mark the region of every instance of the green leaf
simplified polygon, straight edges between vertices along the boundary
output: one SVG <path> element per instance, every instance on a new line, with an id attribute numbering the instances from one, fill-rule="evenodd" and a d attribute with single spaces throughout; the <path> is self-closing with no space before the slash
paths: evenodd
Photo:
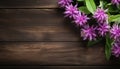
<path id="1" fill-rule="evenodd" d="M 106 59 L 109 60 L 110 60 L 111 55 L 111 51 L 110 48 L 108 48 L 107 44 L 105 47 L 105 51 Z"/>
<path id="2" fill-rule="evenodd" d="M 103 8 L 103 2 L 104 1 L 100 0 L 100 4 L 99 7 Z"/>
<path id="3" fill-rule="evenodd" d="M 111 22 L 120 22 L 120 14 L 116 15 L 110 15 L 108 21 Z"/>
<path id="4" fill-rule="evenodd" d="M 76 0 L 79 1 L 85 1 L 83 0 Z"/>
<path id="5" fill-rule="evenodd" d="M 94 0 L 85 0 L 86 5 L 88 10 L 89 10 L 93 15 L 96 9 L 96 6 Z"/>
<path id="6" fill-rule="evenodd" d="M 81 6 L 80 8 L 79 6 L 79 10 L 82 12 L 87 13 L 85 14 L 90 14 L 90 13 L 86 7 L 85 6 Z"/>
<path id="7" fill-rule="evenodd" d="M 91 46 L 96 44 L 100 42 L 102 39 L 97 39 L 99 40 L 92 41 L 88 41 L 88 42 L 87 46 Z"/>
<path id="8" fill-rule="evenodd" d="M 111 49 L 113 41 L 112 38 L 111 40 L 109 35 L 106 35 L 106 40 L 105 51 L 106 59 L 109 60 L 111 56 Z"/>

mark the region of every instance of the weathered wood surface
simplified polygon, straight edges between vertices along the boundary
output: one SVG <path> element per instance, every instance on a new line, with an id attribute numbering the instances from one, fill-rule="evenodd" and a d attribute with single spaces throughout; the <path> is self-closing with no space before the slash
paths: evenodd
<path id="1" fill-rule="evenodd" d="M 81 41 L 81 39 L 79 35 L 79 30 L 72 24 L 70 20 L 64 18 L 63 11 L 59 9 L 58 8 L 57 1 L 59 0 L 0 0 L 0 66 L 5 65 L 2 67 L 12 65 L 12 66 L 16 65 L 17 67 L 23 65 L 23 66 L 27 65 L 28 67 L 27 68 L 32 69 L 37 68 L 37 66 L 41 69 L 49 69 L 47 68 L 54 69 L 87 69 L 89 68 L 94 69 L 103 68 L 105 69 L 110 68 L 114 68 L 113 65 L 118 65 L 119 63 L 114 60 L 108 61 L 105 58 L 104 49 L 104 45 L 101 43 L 96 45 L 92 47 L 86 47 L 86 42 Z M 76 65 L 72 67 L 70 66 L 65 66 L 67 65 Z M 58 67 L 52 66 L 56 64 Z M 34 67 L 29 67 L 32 65 Z M 51 66 L 48 65 L 53 65 Z M 111 67 L 109 66 L 112 65 Z M 43 67 L 46 66 L 48 67 Z"/>
<path id="2" fill-rule="evenodd" d="M 108 64 L 106 60 L 105 60 L 103 47 L 99 45 L 99 46 L 87 48 L 82 44 L 78 42 L 3 42 L 2 44 L 1 42 L 0 51 L 0 64 L 15 65 L 23 65 L 21 64 L 28 65 L 104 65 Z"/>
<path id="3" fill-rule="evenodd" d="M 57 9 L 0 9 L 0 33 L 1 31 L 0 37 L 0 41 L 80 41 L 80 37 L 78 32 L 76 31 L 75 27 L 72 26 L 72 23 L 66 21 L 65 19 L 60 12 L 59 13 Z"/>
<path id="4" fill-rule="evenodd" d="M 58 8 L 58 5 L 57 4 L 58 0 L 0 0 L 0 8 Z"/>
<path id="5" fill-rule="evenodd" d="M 59 9 L 0 9 L 0 25 L 1 23 L 0 27 L 1 25 L 10 26 L 65 26 L 67 27 L 66 23 L 67 25 L 68 23 L 68 19 L 66 22 L 66 18 L 63 18 L 65 17 L 61 14 L 64 13 Z"/>
<path id="6" fill-rule="evenodd" d="M 118 66 L 0 66 L 0 68 L 5 69 L 119 69 L 120 67 Z"/>

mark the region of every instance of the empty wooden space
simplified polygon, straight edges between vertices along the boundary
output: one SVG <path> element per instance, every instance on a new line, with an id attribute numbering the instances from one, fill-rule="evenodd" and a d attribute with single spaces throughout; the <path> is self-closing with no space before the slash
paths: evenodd
<path id="1" fill-rule="evenodd" d="M 105 60 L 104 55 L 102 52 L 104 51 L 102 47 L 101 46 L 90 48 L 85 48 L 81 43 L 75 42 L 3 42 L 2 44 L 1 42 L 0 55 L 1 53 L 0 62 L 4 62 L 0 64 L 8 64 L 12 65 L 16 64 L 15 65 L 19 64 L 19 65 L 23 64 L 28 65 L 102 65 L 107 64 Z M 6 62 L 8 63 L 3 63 Z M 97 51 L 99 52 L 96 52 Z M 97 61 L 94 61 L 95 60 Z"/>
<path id="2" fill-rule="evenodd" d="M 59 10 L 55 9 L 1 9 L 0 14 L 1 18 L 0 16 L 0 30 L 1 34 L 0 35 L 0 41 L 79 41 L 80 39 L 78 33 L 75 29 L 76 28 L 72 26 L 71 23 L 67 22 L 63 17 L 61 13 L 59 13 Z"/>
<path id="3" fill-rule="evenodd" d="M 62 69 L 80 69 L 78 68 L 86 69 L 90 68 L 94 69 L 101 68 L 110 68 L 110 65 L 116 65 L 120 64 L 113 60 L 109 61 L 108 62 L 105 58 L 104 49 L 104 45 L 101 43 L 91 47 L 86 47 L 86 42 L 82 40 L 79 34 L 79 31 L 69 19 L 65 18 L 64 19 L 63 10 L 59 9 L 57 4 L 58 0 L 0 0 L 0 66 L 4 65 L 5 66 L 11 66 L 9 65 L 15 66 L 13 65 L 20 66 L 26 66 L 24 65 L 31 66 L 32 64 L 33 68 L 37 68 L 48 69 L 48 68 L 53 69 L 57 69 L 55 68 Z M 32 68 L 32 67 L 26 67 L 30 69 Z M 53 66 L 55 65 L 59 66 L 57 67 Z M 76 65 L 74 66 L 69 66 L 71 65 Z"/>
<path id="4" fill-rule="evenodd" d="M 51 1 L 45 0 L 1 0 L 0 3 L 0 8 L 57 8 L 58 5 L 57 4 L 58 0 L 49 0 Z"/>

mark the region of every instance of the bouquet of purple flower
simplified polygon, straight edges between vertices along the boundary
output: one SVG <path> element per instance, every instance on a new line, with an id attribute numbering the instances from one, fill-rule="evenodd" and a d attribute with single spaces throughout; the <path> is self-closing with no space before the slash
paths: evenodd
<path id="1" fill-rule="evenodd" d="M 109 60 L 111 56 L 112 55 L 116 57 L 116 58 L 120 58 L 120 25 L 119 27 L 120 19 L 120 0 L 59 0 L 58 5 L 59 3 L 59 6 L 65 10 L 64 15 L 65 13 L 65 17 L 67 17 L 71 19 L 72 19 L 76 26 L 80 28 L 80 34 L 83 39 L 84 40 L 88 40 L 88 46 L 89 46 L 98 42 L 102 39 L 105 39 L 106 43 L 105 41 L 105 50 L 106 58 Z"/>

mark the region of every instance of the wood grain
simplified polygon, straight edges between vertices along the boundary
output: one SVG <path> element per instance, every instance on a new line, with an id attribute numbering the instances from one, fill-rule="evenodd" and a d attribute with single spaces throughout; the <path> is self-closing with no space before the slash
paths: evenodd
<path id="1" fill-rule="evenodd" d="M 71 22 L 65 18 L 64 19 L 63 11 L 62 11 L 58 9 L 0 9 L 0 24 L 1 24 L 0 26 L 4 25 L 7 26 L 52 26 L 50 25 L 55 26 L 64 26 L 66 25 L 67 27 L 68 22 Z"/>
<path id="2" fill-rule="evenodd" d="M 0 27 L 0 33 L 1 31 L 0 37 L 0 41 L 81 41 L 79 36 L 73 32 L 66 28 L 59 27 L 53 26 L 37 26 L 39 27 L 35 26 L 37 27 Z"/>
<path id="3" fill-rule="evenodd" d="M 0 68 L 5 69 L 119 69 L 120 67 L 120 66 L 0 66 Z"/>
<path id="4" fill-rule="evenodd" d="M 0 0 L 0 8 L 56 8 L 59 6 L 57 4 L 58 0 L 49 0 L 51 1 L 47 0 Z"/>
<path id="5" fill-rule="evenodd" d="M 105 65 L 109 64 L 106 60 L 104 54 L 104 50 L 102 45 L 90 47 L 85 47 L 85 45 L 78 42 L 1 42 L 0 45 L 0 65 Z"/>
<path id="6" fill-rule="evenodd" d="M 80 41 L 80 38 L 78 29 L 75 28 L 75 26 L 73 27 L 71 22 L 66 19 L 62 15 L 63 14 L 57 11 L 59 10 L 55 9 L 1 9 L 0 12 L 0 33 L 1 31 L 0 37 L 0 41 Z M 60 15 L 58 15 L 59 13 Z"/>

